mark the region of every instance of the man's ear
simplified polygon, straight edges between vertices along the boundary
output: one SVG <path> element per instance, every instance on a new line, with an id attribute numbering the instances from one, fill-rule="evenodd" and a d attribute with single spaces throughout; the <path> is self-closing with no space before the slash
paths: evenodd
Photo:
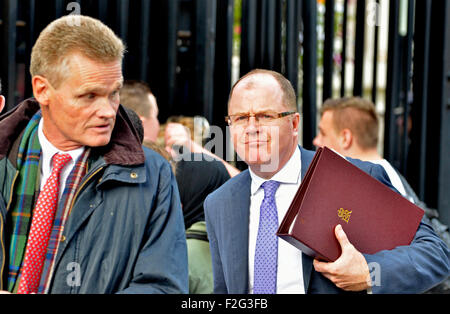
<path id="1" fill-rule="evenodd" d="M 300 124 L 300 115 L 299 113 L 295 113 L 293 116 L 292 120 L 294 132 L 297 134 L 298 134 L 298 132 Z"/>
<path id="2" fill-rule="evenodd" d="M 342 149 L 346 150 L 350 149 L 353 143 L 353 135 L 350 129 L 343 129 L 340 133 L 340 144 Z"/>
<path id="3" fill-rule="evenodd" d="M 0 115 L 1 113 L 2 112 L 5 105 L 5 97 L 1 95 L 0 96 Z"/>
<path id="4" fill-rule="evenodd" d="M 45 106 L 49 104 L 51 90 L 50 89 L 50 85 L 47 79 L 41 76 L 37 75 L 32 78 L 32 82 L 33 94 L 36 99 L 40 104 Z"/>

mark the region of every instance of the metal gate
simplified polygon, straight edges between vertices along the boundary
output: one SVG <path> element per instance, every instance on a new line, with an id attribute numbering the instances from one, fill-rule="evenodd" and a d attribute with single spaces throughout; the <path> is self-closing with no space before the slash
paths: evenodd
<path id="1" fill-rule="evenodd" d="M 255 68 L 273 69 L 282 73 L 292 82 L 298 94 L 299 111 L 302 115 L 301 141 L 304 147 L 311 149 L 317 126 L 317 108 L 325 98 L 348 95 L 358 95 L 372 99 L 377 105 L 384 120 L 384 155 L 406 176 L 421 199 L 431 206 L 439 209 L 443 222 L 450 224 L 450 8 L 449 1 L 411 0 L 157 0 L 84 0 L 72 1 L 0 0 L 0 35 L 1 45 L 0 74 L 9 109 L 32 93 L 28 69 L 31 48 L 41 30 L 52 20 L 63 15 L 80 13 L 98 18 L 111 27 L 127 44 L 128 52 L 124 61 L 124 74 L 126 79 L 136 79 L 148 82 L 158 99 L 161 122 L 172 114 L 203 115 L 213 124 L 225 128 L 223 118 L 226 114 L 227 100 L 233 79 Z"/>

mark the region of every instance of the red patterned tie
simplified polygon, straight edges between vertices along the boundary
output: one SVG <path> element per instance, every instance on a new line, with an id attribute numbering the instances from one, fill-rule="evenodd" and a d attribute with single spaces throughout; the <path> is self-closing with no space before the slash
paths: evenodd
<path id="1" fill-rule="evenodd" d="M 27 243 L 25 255 L 18 291 L 19 294 L 24 294 L 37 293 L 48 244 L 55 214 L 58 206 L 60 173 L 65 166 L 71 160 L 71 156 L 67 154 L 56 154 L 53 158 L 53 169 L 50 176 L 46 182 L 43 189 L 40 193 L 38 199 L 34 212 L 30 232 Z"/>

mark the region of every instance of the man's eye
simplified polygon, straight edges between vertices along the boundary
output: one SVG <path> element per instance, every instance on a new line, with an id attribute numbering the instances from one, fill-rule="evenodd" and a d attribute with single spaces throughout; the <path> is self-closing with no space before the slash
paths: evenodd
<path id="1" fill-rule="evenodd" d="M 235 117 L 235 121 L 243 121 L 247 120 L 247 116 L 245 115 L 241 115 L 243 116 L 237 116 Z"/>
<path id="2" fill-rule="evenodd" d="M 91 93 L 84 95 L 84 97 L 90 100 L 92 100 L 96 98 L 96 95 L 94 93 Z"/>
<path id="3" fill-rule="evenodd" d="M 263 114 L 257 114 L 256 117 L 257 119 L 261 119 L 270 120 L 274 118 L 274 116 L 270 114 L 266 113 L 261 113 Z"/>

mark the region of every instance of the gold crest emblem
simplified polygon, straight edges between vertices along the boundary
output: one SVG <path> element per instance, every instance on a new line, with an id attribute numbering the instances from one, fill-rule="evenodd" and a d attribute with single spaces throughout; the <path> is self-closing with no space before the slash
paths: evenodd
<path id="1" fill-rule="evenodd" d="M 349 211 L 342 208 L 341 207 L 338 211 L 338 217 L 345 221 L 347 223 L 349 222 L 352 211 Z"/>

